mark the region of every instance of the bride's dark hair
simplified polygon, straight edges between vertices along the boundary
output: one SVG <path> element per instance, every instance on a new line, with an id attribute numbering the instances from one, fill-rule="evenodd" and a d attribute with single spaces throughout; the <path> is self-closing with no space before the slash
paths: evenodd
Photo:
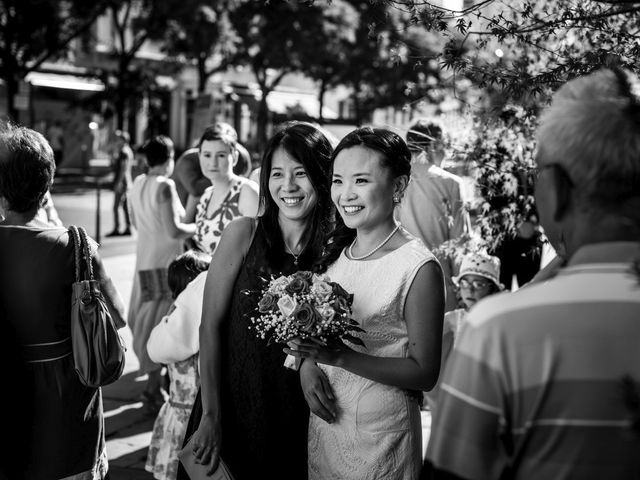
<path id="1" fill-rule="evenodd" d="M 301 269 L 308 269 L 321 257 L 324 240 L 331 229 L 333 206 L 330 195 L 331 159 L 332 145 L 319 128 L 309 123 L 296 121 L 287 123 L 271 137 L 264 151 L 260 174 L 260 205 L 261 217 L 260 226 L 264 231 L 268 249 L 267 256 L 272 267 L 280 267 L 286 255 L 284 242 L 278 220 L 279 208 L 271 197 L 269 189 L 269 180 L 273 155 L 278 148 L 282 148 L 294 159 L 303 165 L 317 196 L 317 200 L 302 238 L 303 250 L 298 259 Z"/>
<path id="2" fill-rule="evenodd" d="M 380 153 L 382 167 L 388 169 L 394 179 L 403 175 L 410 177 L 411 169 L 411 153 L 406 143 L 402 137 L 387 129 L 368 127 L 362 127 L 351 132 L 344 137 L 336 147 L 331 157 L 331 167 L 332 171 L 336 157 L 342 151 L 351 147 L 360 146 Z M 345 225 L 341 215 L 336 214 L 335 229 L 329 234 L 324 254 L 316 265 L 315 270 L 323 273 L 331 264 L 337 260 L 343 250 L 352 242 L 356 235 L 356 230 L 350 228 Z"/>

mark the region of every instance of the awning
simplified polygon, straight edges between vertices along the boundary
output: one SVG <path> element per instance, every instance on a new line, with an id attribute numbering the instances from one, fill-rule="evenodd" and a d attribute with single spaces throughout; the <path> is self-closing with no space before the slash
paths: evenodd
<path id="1" fill-rule="evenodd" d="M 310 116 L 315 118 L 319 118 L 319 103 L 317 95 L 298 92 L 293 92 L 271 91 L 267 97 L 267 104 L 270 111 L 274 113 L 285 114 L 292 109 L 301 109 Z M 323 118 L 328 119 L 338 119 L 338 114 L 324 105 L 323 110 Z"/>
<path id="2" fill-rule="evenodd" d="M 33 86 L 55 88 L 84 91 L 91 91 L 96 92 L 105 90 L 105 86 L 100 80 L 72 75 L 51 73 L 33 72 L 26 75 L 25 80 Z"/>

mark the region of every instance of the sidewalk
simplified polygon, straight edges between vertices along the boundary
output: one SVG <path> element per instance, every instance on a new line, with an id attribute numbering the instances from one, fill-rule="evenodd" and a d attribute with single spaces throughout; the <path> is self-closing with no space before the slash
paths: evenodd
<path id="1" fill-rule="evenodd" d="M 103 388 L 103 398 L 105 414 L 106 436 L 111 478 L 113 480 L 149 480 L 154 477 L 144 470 L 154 419 L 146 415 L 142 402 L 138 400 L 144 388 L 146 376 L 137 377 L 138 362 L 131 347 L 131 330 L 126 326 L 121 333 L 127 347 L 126 364 L 123 376 L 115 383 Z M 128 249 L 132 252 L 135 242 L 133 238 L 104 239 L 101 248 L 106 270 L 112 278 L 128 306 L 135 264 L 135 253 L 121 253 Z"/>

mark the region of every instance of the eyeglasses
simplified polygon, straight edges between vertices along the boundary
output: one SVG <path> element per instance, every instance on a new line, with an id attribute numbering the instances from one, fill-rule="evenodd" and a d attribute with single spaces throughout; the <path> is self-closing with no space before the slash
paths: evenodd
<path id="1" fill-rule="evenodd" d="M 481 290 L 489 286 L 491 284 L 487 281 L 479 280 L 475 280 L 469 281 L 465 279 L 460 279 L 459 284 L 460 288 L 477 290 Z"/>

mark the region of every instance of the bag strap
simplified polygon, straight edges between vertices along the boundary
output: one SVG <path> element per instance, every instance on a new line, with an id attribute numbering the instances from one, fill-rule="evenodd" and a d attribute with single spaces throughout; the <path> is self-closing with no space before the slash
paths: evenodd
<path id="1" fill-rule="evenodd" d="M 88 280 L 93 280 L 93 271 L 90 254 L 88 237 L 86 231 L 83 227 L 71 226 L 68 228 L 73 241 L 74 247 L 75 269 L 75 281 L 78 282 L 82 280 L 81 274 L 83 265 L 82 261 L 84 258 L 84 266 L 87 273 Z"/>
<path id="2" fill-rule="evenodd" d="M 86 271 L 88 275 L 88 280 L 92 281 L 94 280 L 93 269 L 91 259 L 91 253 L 90 253 L 88 236 L 84 227 L 77 227 L 80 235 L 82 248 L 84 253 L 84 257 L 86 266 Z"/>

